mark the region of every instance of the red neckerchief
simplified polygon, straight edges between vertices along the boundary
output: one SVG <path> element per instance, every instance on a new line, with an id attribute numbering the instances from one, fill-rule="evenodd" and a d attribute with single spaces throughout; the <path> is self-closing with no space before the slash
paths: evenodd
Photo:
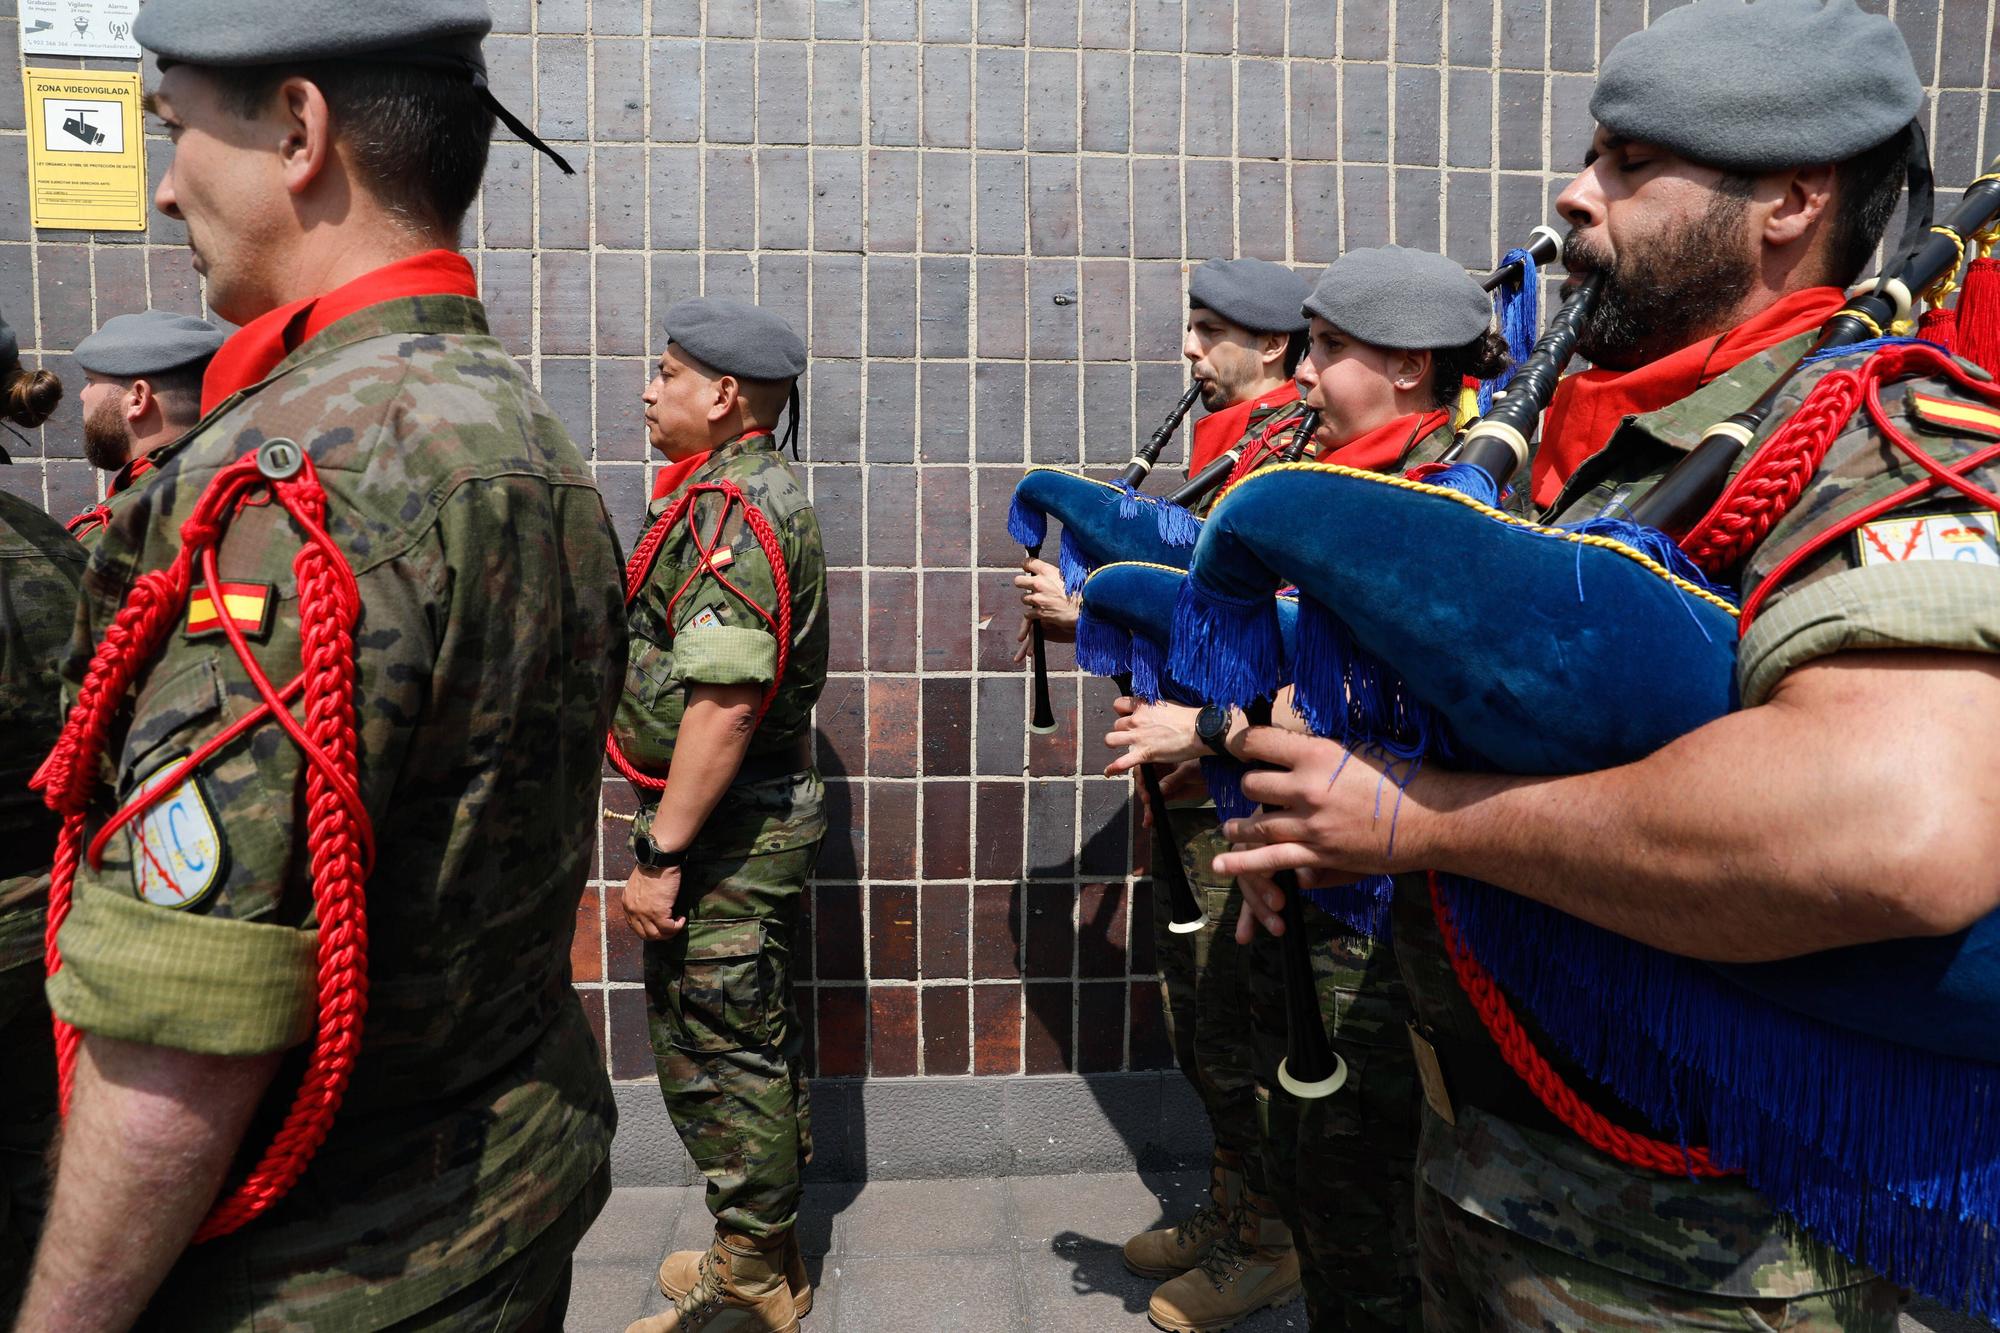
<path id="1" fill-rule="evenodd" d="M 1235 404 L 1207 415 L 1195 423 L 1187 474 L 1191 477 L 1242 439 L 1249 429 L 1250 418 L 1258 411 L 1297 401 L 1300 394 L 1296 382 L 1288 380 L 1283 386 L 1260 397 Z"/>
<path id="2" fill-rule="evenodd" d="M 204 415 L 236 392 L 259 383 L 294 350 L 342 318 L 373 305 L 401 298 L 435 295 L 456 295 L 477 299 L 477 285 L 470 263 L 457 252 L 435 249 L 386 265 L 327 292 L 276 308 L 242 326 L 220 347 L 204 374 L 201 410 Z"/>
<path id="3" fill-rule="evenodd" d="M 1358 470 L 1392 472 L 1414 445 L 1450 422 L 1452 413 L 1448 408 L 1437 408 L 1427 412 L 1406 414 L 1359 436 L 1318 457 L 1317 462 L 1336 464 Z"/>
<path id="4" fill-rule="evenodd" d="M 713 451 L 704 451 L 698 454 L 676 461 L 670 461 L 664 464 L 656 475 L 651 498 L 656 501 L 678 490 L 711 455 Z"/>
<path id="5" fill-rule="evenodd" d="M 696 471 L 713 456 L 714 451 L 710 450 L 681 460 L 667 462 L 656 476 L 651 498 L 657 501 L 676 491 L 689 480 Z M 739 443 L 753 439 L 772 437 L 772 431 L 761 429 L 754 429 L 745 432 L 729 443 Z"/>
<path id="6" fill-rule="evenodd" d="M 1564 378 L 1554 393 L 1543 424 L 1542 439 L 1532 467 L 1532 499 L 1537 508 L 1553 503 L 1572 471 L 1605 445 L 1625 416 L 1649 413 L 1681 400 L 1754 355 L 1824 324 L 1846 301 L 1840 288 L 1818 286 L 1791 293 L 1751 318 L 1713 339 L 1704 339 L 1629 372 L 1595 368 Z"/>
<path id="7" fill-rule="evenodd" d="M 108 488 L 108 493 L 114 495 L 122 492 L 147 473 L 155 468 L 150 456 L 143 456 L 129 462 L 115 474 Z"/>

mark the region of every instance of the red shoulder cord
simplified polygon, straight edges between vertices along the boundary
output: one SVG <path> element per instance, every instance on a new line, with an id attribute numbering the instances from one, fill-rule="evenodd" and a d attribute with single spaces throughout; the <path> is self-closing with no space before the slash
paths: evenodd
<path id="1" fill-rule="evenodd" d="M 684 525 L 700 559 L 668 601 L 664 620 L 671 635 L 675 605 L 701 575 L 709 574 L 765 622 L 776 638 L 776 663 L 772 681 L 764 694 L 755 720 L 760 724 L 774 702 L 789 662 L 792 612 L 788 569 L 777 534 L 762 511 L 745 497 L 736 482 L 718 481 L 695 484 L 686 489 L 643 537 L 626 566 L 625 602 L 628 608 L 645 585 L 663 542 L 676 526 Z M 759 544 L 772 570 L 776 606 L 774 615 L 732 582 L 712 563 L 718 549 L 725 549 L 720 538 L 731 509 L 741 504 L 746 525 Z M 614 734 L 607 734 L 606 751 L 614 766 L 636 786 L 654 792 L 665 789 L 666 780 L 641 771 L 622 753 Z M 702 494 L 718 494 L 724 498 L 712 532 L 705 537 L 700 529 L 693 503 Z"/>
<path id="2" fill-rule="evenodd" d="M 100 502 L 81 510 L 65 524 L 65 529 L 71 536 L 80 538 L 109 522 L 110 514 L 108 504 Z"/>
<path id="3" fill-rule="evenodd" d="M 62 819 L 47 916 L 46 966 L 51 977 L 63 967 L 57 935 L 69 911 L 80 855 L 99 865 L 106 841 L 220 750 L 269 718 L 300 747 L 306 766 L 306 828 L 317 929 L 317 1039 L 299 1089 L 278 1133 L 246 1180 L 212 1210 L 193 1238 L 198 1242 L 229 1233 L 267 1210 L 295 1184 L 324 1140 L 347 1088 L 361 1039 L 367 997 L 365 883 L 374 859 L 372 826 L 357 787 L 354 628 L 359 609 L 358 587 L 347 561 L 324 528 L 326 496 L 310 460 L 275 459 L 270 477 L 258 465 L 270 446 L 220 470 L 181 529 L 182 548 L 170 566 L 140 575 L 104 634 L 56 745 L 31 781 Z M 231 616 L 219 616 L 225 635 L 264 702 L 201 746 L 139 798 L 119 810 L 84 849 L 84 825 L 114 718 L 140 671 L 154 658 L 186 607 L 196 568 L 217 608 L 224 606 L 216 549 L 226 525 L 244 504 L 260 498 L 281 504 L 306 537 L 292 565 L 299 593 L 302 669 L 283 688 L 273 687 Z M 80 1032 L 59 1020 L 55 1023 L 61 1107 L 67 1115 Z M 291 716 L 290 702 L 303 695 L 303 722 Z"/>
<path id="4" fill-rule="evenodd" d="M 1485 971 L 1459 933 L 1442 893 L 1436 871 L 1428 875 L 1430 898 L 1436 921 L 1457 980 L 1507 1064 L 1551 1114 L 1593 1148 L 1629 1166 L 1666 1174 L 1718 1177 L 1736 1173 L 1713 1164 L 1706 1149 L 1688 1149 L 1621 1128 L 1583 1101 L 1535 1046 L 1497 982 Z"/>
<path id="5" fill-rule="evenodd" d="M 1798 409 L 1759 449 L 1680 544 L 1690 557 L 1712 573 L 1738 565 L 1793 507 L 1858 406 L 1864 406 L 1885 440 L 1925 471 L 1929 476 L 1846 517 L 1811 538 L 1774 567 L 1743 605 L 1740 626 L 1746 629 L 1769 595 L 1806 559 L 1873 520 L 1941 486 L 1950 486 L 1983 507 L 2000 509 L 2000 498 L 1963 475 L 2000 455 L 2000 445 L 1978 450 L 1947 468 L 1909 438 L 1882 407 L 1881 384 L 1921 375 L 1947 379 L 1965 394 L 2000 405 L 2000 383 L 1978 379 L 1944 352 L 1920 342 L 1884 347 L 1856 367 L 1830 372 L 1815 386 Z"/>
<path id="6" fill-rule="evenodd" d="M 1252 473 L 1266 461 L 1281 452 L 1299 423 L 1298 415 L 1283 415 L 1281 419 L 1266 423 L 1253 443 L 1245 448 L 1222 485 L 1216 492 L 1217 500 L 1232 487 Z"/>
<path id="7" fill-rule="evenodd" d="M 1928 477 L 1859 510 L 1818 533 L 1779 562 L 1743 605 L 1739 628 L 1746 628 L 1766 599 L 1804 561 L 1868 523 L 1943 485 L 1952 487 L 1985 507 L 2000 510 L 2000 498 L 1963 474 L 2000 457 L 2000 444 L 1981 449 L 1946 467 L 1910 439 L 1890 417 L 1879 398 L 1881 385 L 1920 374 L 1942 376 L 1970 395 L 2000 405 L 2000 384 L 1976 378 L 1939 349 L 1919 343 L 1885 346 L 1856 367 L 1833 371 L 1817 383 L 1796 412 L 1764 443 L 1680 544 L 1690 557 L 1712 574 L 1733 567 L 1746 557 L 1795 505 L 1857 408 L 1864 405 L 1883 438 L 1928 473 Z M 1506 1062 L 1556 1118 L 1593 1147 L 1628 1165 L 1663 1173 L 1702 1176 L 1731 1174 L 1713 1163 L 1705 1149 L 1689 1150 L 1619 1128 L 1582 1101 L 1534 1046 L 1503 993 L 1458 934 L 1433 872 L 1429 884 L 1433 910 L 1458 980 Z"/>

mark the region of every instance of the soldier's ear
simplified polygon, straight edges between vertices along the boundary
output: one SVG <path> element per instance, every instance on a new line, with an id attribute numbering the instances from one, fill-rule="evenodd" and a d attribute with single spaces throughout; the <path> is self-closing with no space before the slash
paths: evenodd
<path id="1" fill-rule="evenodd" d="M 1267 367 L 1278 367 L 1281 373 L 1283 364 L 1290 341 L 1290 335 L 1282 332 L 1270 332 L 1262 335 L 1259 353 L 1260 361 Z"/>
<path id="2" fill-rule="evenodd" d="M 737 411 L 742 399 L 741 383 L 734 376 L 725 374 L 717 377 L 711 381 L 711 394 L 707 412 L 707 419 L 712 422 L 721 422 L 727 420 Z"/>

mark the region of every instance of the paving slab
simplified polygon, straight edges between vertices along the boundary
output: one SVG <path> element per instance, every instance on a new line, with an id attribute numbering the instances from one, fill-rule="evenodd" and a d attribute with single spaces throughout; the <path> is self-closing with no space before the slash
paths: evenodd
<path id="1" fill-rule="evenodd" d="M 657 1264 L 690 1203 L 699 1209 L 702 1187 L 645 1187 L 616 1189 L 579 1246 L 575 1256 L 577 1264 Z"/>
<path id="2" fill-rule="evenodd" d="M 647 1307 L 645 1299 L 649 1285 L 650 1266 L 630 1264 L 586 1264 L 579 1261 L 573 1273 L 571 1296 L 565 1320 L 566 1333 L 620 1333 L 633 1321 L 654 1310 Z"/>
<path id="3" fill-rule="evenodd" d="M 1049 1246 L 1038 1251 L 1022 1250 L 1019 1255 L 1026 1319 L 1021 1328 L 1069 1333 L 1134 1333 L 1151 1327 L 1145 1311 L 1157 1281 L 1129 1274 L 1118 1251 L 1099 1247 Z M 1234 1333 L 1297 1333 L 1308 1326 L 1302 1302 L 1294 1301 L 1277 1309 L 1263 1311 L 1231 1327 Z"/>
<path id="4" fill-rule="evenodd" d="M 824 1330 L 830 1327 L 838 1333 L 984 1333 L 1027 1328 L 1016 1270 L 1016 1257 L 1010 1249 L 1000 1254 L 966 1254 L 943 1256 L 842 1257 L 828 1265 L 840 1290 L 837 1324 L 821 1323 L 817 1310 L 811 1320 Z"/>
<path id="5" fill-rule="evenodd" d="M 1121 1247 L 1131 1235 L 1179 1221 L 1197 1207 L 1206 1181 L 1206 1172 L 1187 1171 L 1155 1173 L 1113 1173 L 1092 1175 L 1021 1177 L 1011 1179 L 1017 1245 L 1024 1250 L 1047 1250 L 1051 1242 L 1098 1247 Z"/>
<path id="6" fill-rule="evenodd" d="M 881 1181 L 866 1183 L 831 1221 L 831 1254 L 867 1257 L 943 1254 L 1001 1254 L 1011 1249 L 1008 1215 L 1008 1180 L 985 1178 L 932 1181 Z"/>

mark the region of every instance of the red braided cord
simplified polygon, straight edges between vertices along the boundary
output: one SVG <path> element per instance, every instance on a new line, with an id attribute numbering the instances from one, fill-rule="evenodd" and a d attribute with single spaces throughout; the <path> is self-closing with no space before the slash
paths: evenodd
<path id="1" fill-rule="evenodd" d="M 1442 893 L 1438 875 L 1433 870 L 1428 877 L 1429 892 L 1437 924 L 1458 981 L 1508 1065 L 1521 1078 L 1549 1112 L 1592 1147 L 1629 1166 L 1666 1174 L 1720 1177 L 1737 1173 L 1715 1165 L 1705 1148 L 1689 1150 L 1618 1127 L 1586 1103 L 1537 1050 L 1499 986 L 1476 959 L 1458 931 Z"/>
<path id="2" fill-rule="evenodd" d="M 673 527 L 684 522 L 701 560 L 669 600 L 666 612 L 667 632 L 672 633 L 673 608 L 697 577 L 706 571 L 762 619 L 776 637 L 776 662 L 772 681 L 763 694 L 755 721 L 760 724 L 775 700 L 789 663 L 792 614 L 788 568 L 778 536 L 761 510 L 749 501 L 734 481 L 697 483 L 682 493 L 639 542 L 626 566 L 625 604 L 629 607 L 644 587 L 663 541 Z M 711 564 L 730 508 L 737 503 L 743 506 L 745 524 L 761 547 L 773 574 L 775 614 L 759 604 Z M 624 755 L 614 734 L 607 733 L 606 752 L 613 765 L 636 786 L 649 791 L 664 791 L 666 779 L 643 772 Z M 693 508 L 694 499 L 707 492 L 724 497 L 712 536 L 703 538 Z"/>
<path id="3" fill-rule="evenodd" d="M 1876 424 L 1913 459 L 1941 474 L 1886 418 L 1877 400 L 1881 384 L 1921 374 L 1944 377 L 1969 394 L 2000 403 L 2000 386 L 1976 379 L 1947 354 L 1919 342 L 1882 347 L 1858 367 L 1831 372 L 1815 386 L 1795 414 L 1760 447 L 1680 545 L 1704 569 L 1714 574 L 1740 563 L 1793 507 L 1854 411 L 1867 401 Z"/>
<path id="4" fill-rule="evenodd" d="M 326 496 L 308 459 L 294 479 L 271 484 L 260 474 L 255 456 L 246 456 L 218 472 L 182 529 L 182 549 L 168 568 L 141 576 L 105 634 L 57 745 L 33 780 L 64 820 L 52 882 L 46 945 L 51 976 L 62 967 L 57 935 L 70 908 L 85 816 L 113 716 L 142 664 L 151 660 L 186 604 L 196 558 L 219 610 L 223 606 L 215 549 L 227 520 L 257 486 L 270 490 L 308 537 L 293 563 L 300 603 L 302 672 L 281 691 L 273 687 L 232 618 L 220 616 L 224 634 L 265 702 L 181 764 L 180 774 L 267 716 L 300 741 L 307 769 L 307 840 L 317 921 L 317 1038 L 300 1087 L 278 1133 L 248 1177 L 214 1208 L 193 1237 L 197 1243 L 233 1231 L 269 1208 L 297 1182 L 331 1128 L 359 1052 L 367 992 L 365 882 L 372 864 L 372 827 L 358 796 L 353 627 L 361 605 L 352 571 L 323 526 Z M 80 1034 L 58 1020 L 56 1026 L 61 1104 L 67 1114 Z M 90 849 L 94 862 L 111 828 L 129 821 L 177 786 L 179 773 L 118 813 Z M 286 702 L 304 687 L 304 727 L 290 717 Z"/>
<path id="5" fill-rule="evenodd" d="M 1256 470 L 1267 459 L 1281 452 L 1290 435 L 1298 427 L 1299 417 L 1289 416 L 1265 425 L 1256 440 L 1244 450 L 1216 494 L 1217 500 L 1232 487 Z"/>
<path id="6" fill-rule="evenodd" d="M 80 538 L 97 526 L 102 526 L 108 523 L 110 516 L 108 504 L 100 502 L 85 508 L 70 519 L 65 525 L 65 529 L 70 535 Z"/>

